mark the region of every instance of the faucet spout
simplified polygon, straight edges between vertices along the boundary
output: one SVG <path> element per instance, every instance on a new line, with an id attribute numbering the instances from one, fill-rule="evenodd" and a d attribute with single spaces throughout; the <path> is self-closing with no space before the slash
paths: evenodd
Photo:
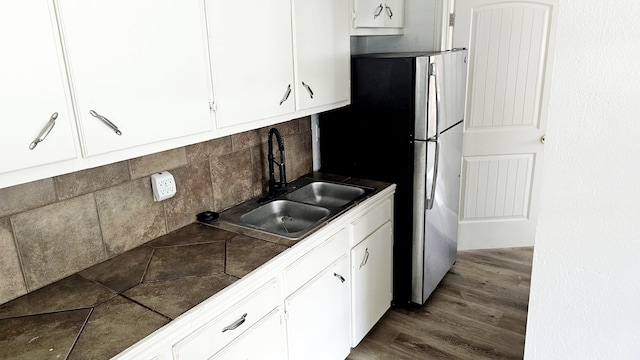
<path id="1" fill-rule="evenodd" d="M 286 177 L 285 159 L 284 152 L 284 143 L 281 135 L 276 128 L 272 128 L 269 130 L 268 143 L 268 155 L 269 177 L 268 188 L 269 186 L 269 197 L 274 197 L 278 195 L 278 190 L 282 190 L 286 188 L 287 184 Z M 279 154 L 279 163 L 275 158 L 273 151 L 273 137 L 275 136 L 277 142 Z M 275 175 L 275 171 L 274 164 L 278 165 L 279 173 L 279 180 L 276 184 Z"/>

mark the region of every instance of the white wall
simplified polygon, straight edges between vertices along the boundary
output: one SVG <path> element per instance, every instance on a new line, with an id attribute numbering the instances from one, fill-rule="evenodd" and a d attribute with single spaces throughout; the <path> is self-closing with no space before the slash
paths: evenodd
<path id="1" fill-rule="evenodd" d="M 535 245 L 525 353 L 525 359 L 640 359 L 640 26 L 638 22 L 640 3 L 635 1 L 562 0 L 560 9 L 549 113 L 541 209 Z"/>

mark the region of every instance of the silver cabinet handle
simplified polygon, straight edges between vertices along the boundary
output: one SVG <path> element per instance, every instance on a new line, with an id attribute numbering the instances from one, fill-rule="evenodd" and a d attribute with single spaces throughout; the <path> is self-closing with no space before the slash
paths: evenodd
<path id="1" fill-rule="evenodd" d="M 375 12 L 374 13 L 374 19 L 375 19 L 380 15 L 384 8 L 383 7 L 382 3 L 379 3 L 381 4 L 377 7 Z"/>
<path id="2" fill-rule="evenodd" d="M 366 248 L 365 251 L 365 255 L 360 265 L 359 264 L 359 269 L 360 269 L 364 266 L 365 266 L 368 260 L 369 256 L 368 248 Z"/>
<path id="3" fill-rule="evenodd" d="M 335 278 L 336 276 L 343 284 L 346 281 L 344 277 L 337 273 L 334 273 Z"/>
<path id="4" fill-rule="evenodd" d="M 54 112 L 45 126 L 41 131 L 36 139 L 30 144 L 29 149 L 32 150 L 36 147 L 38 143 L 43 142 L 53 128 L 55 124 L 55 120 L 56 120 L 58 116 L 58 112 Z"/>
<path id="5" fill-rule="evenodd" d="M 291 85 L 289 84 L 282 99 L 281 98 L 280 105 L 281 105 L 287 100 L 291 92 Z"/>
<path id="6" fill-rule="evenodd" d="M 387 14 L 389 17 L 391 19 L 393 15 L 391 8 L 387 5 L 385 3 L 385 9 L 387 13 Z"/>
<path id="7" fill-rule="evenodd" d="M 246 321 L 247 313 L 245 313 L 237 320 L 231 324 L 223 328 L 222 332 L 224 332 L 236 329 Z"/>
<path id="8" fill-rule="evenodd" d="M 311 99 L 313 99 L 314 94 L 310 86 L 303 81 L 302 80 L 302 84 L 308 92 L 310 96 Z"/>
<path id="9" fill-rule="evenodd" d="M 545 144 L 546 140 L 546 135 L 542 135 L 540 139 L 540 142 L 543 144 Z"/>
<path id="10" fill-rule="evenodd" d="M 114 124 L 105 117 L 97 113 L 93 110 L 90 110 L 89 113 L 94 117 L 102 121 L 115 131 L 115 133 L 121 137 L 122 133 L 115 124 Z"/>

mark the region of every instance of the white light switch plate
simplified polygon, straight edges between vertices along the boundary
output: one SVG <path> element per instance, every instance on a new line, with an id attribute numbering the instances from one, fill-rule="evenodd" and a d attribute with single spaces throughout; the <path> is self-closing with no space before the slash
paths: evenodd
<path id="1" fill-rule="evenodd" d="M 156 201 L 162 201 L 170 198 L 175 195 L 177 190 L 175 180 L 172 174 L 167 171 L 156 173 L 151 175 L 151 181 L 154 199 Z"/>

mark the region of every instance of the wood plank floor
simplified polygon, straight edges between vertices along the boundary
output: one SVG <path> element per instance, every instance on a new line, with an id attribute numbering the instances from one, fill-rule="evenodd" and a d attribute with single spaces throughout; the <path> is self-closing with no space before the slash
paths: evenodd
<path id="1" fill-rule="evenodd" d="M 523 359 L 533 247 L 504 249 L 480 250 L 459 252 L 457 261 L 425 305 L 406 309 L 396 308 L 390 309 L 359 345 L 350 352 L 349 360 L 404 359 Z"/>

